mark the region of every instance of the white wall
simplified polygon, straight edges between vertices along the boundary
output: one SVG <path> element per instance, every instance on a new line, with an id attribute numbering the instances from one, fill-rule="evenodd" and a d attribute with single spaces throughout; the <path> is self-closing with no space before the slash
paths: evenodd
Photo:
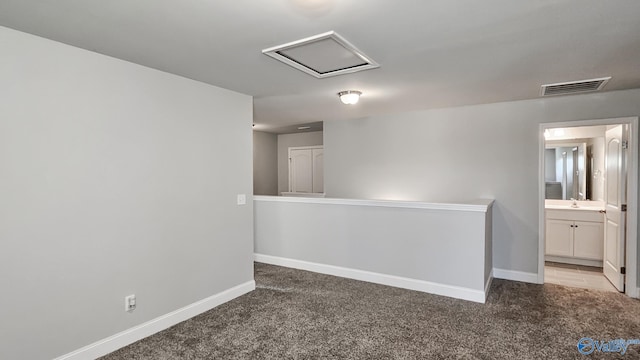
<path id="1" fill-rule="evenodd" d="M 292 134 L 284 134 L 278 135 L 278 195 L 289 190 L 288 165 L 289 164 L 288 157 L 288 148 L 290 147 L 323 145 L 323 131 L 317 131 L 315 132 L 311 132 Z"/>
<path id="2" fill-rule="evenodd" d="M 278 159 L 277 157 L 278 149 L 277 145 L 279 137 L 275 134 L 257 131 L 253 131 L 253 167 L 254 195 L 278 195 Z"/>
<path id="3" fill-rule="evenodd" d="M 51 359 L 253 279 L 252 262 L 252 205 L 236 206 L 236 194 L 252 192 L 252 102 L 250 97 L 16 31 L 0 27 L 0 200 L 0 359 Z M 138 308 L 132 313 L 124 312 L 124 296 L 134 293 L 138 296 Z"/>
<path id="4" fill-rule="evenodd" d="M 539 130 L 539 123 L 635 116 L 640 115 L 640 89 L 550 98 L 385 115 L 350 121 L 325 121 L 324 126 L 325 158 L 325 190 L 327 197 L 377 199 L 417 200 L 431 202 L 464 201 L 468 199 L 485 198 L 496 198 L 493 210 L 493 263 L 496 268 L 533 273 L 537 273 L 538 235 L 538 167 L 539 141 L 542 136 Z"/>

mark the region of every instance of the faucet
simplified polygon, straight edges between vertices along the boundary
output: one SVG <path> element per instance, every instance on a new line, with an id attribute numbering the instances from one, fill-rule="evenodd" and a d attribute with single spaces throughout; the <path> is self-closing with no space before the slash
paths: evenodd
<path id="1" fill-rule="evenodd" d="M 578 208 L 577 200 L 574 198 L 569 199 L 572 201 L 571 207 L 574 208 Z"/>

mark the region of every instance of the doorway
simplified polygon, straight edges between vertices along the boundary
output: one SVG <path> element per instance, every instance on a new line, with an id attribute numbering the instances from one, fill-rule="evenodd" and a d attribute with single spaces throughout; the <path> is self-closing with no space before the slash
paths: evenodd
<path id="1" fill-rule="evenodd" d="M 638 297 L 637 276 L 637 243 L 638 119 L 636 117 L 540 124 L 539 181 L 539 224 L 538 283 L 545 283 L 545 264 L 548 279 L 551 283 L 563 279 L 570 287 L 572 278 L 577 287 L 583 282 L 589 288 L 607 289 L 609 284 L 632 297 Z M 603 283 L 605 275 L 608 283 Z M 588 286 L 595 281 L 596 286 Z"/>

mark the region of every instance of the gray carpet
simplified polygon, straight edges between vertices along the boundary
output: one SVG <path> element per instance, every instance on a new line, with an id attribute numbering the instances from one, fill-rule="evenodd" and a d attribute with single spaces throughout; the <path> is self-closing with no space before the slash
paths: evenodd
<path id="1" fill-rule="evenodd" d="M 104 360 L 129 359 L 450 359 L 576 359 L 607 358 L 640 359 L 640 345 L 630 345 L 625 355 L 598 352 L 585 356 L 577 351 L 577 341 L 583 337 L 590 337 L 596 340 L 640 339 L 640 301 L 615 293 L 564 287 L 550 284 L 540 285 L 500 280 L 494 280 L 487 303 L 482 304 L 263 264 L 255 264 L 256 290 L 221 306 L 106 356 Z"/>

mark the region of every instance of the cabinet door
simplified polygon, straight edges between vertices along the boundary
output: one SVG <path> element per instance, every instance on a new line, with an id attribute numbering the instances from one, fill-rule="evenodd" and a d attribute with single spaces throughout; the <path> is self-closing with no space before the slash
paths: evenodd
<path id="1" fill-rule="evenodd" d="M 547 255 L 566 256 L 573 256 L 573 232 L 572 221 L 559 220 L 551 219 L 547 219 L 546 224 L 546 237 L 545 241 L 546 253 Z"/>
<path id="2" fill-rule="evenodd" d="M 576 221 L 574 227 L 574 257 L 597 260 L 603 260 L 604 238 L 604 227 L 602 223 Z"/>

